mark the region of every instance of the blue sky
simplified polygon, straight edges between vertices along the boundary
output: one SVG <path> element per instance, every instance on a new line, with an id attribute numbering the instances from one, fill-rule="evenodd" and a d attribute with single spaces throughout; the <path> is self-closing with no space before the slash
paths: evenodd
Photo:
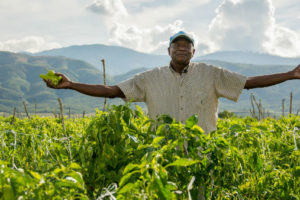
<path id="1" fill-rule="evenodd" d="M 299 0 L 163 0 L 53 0 L 49 1 L 41 0 L 0 0 L 0 23 L 1 27 L 0 42 L 0 50 L 17 52 L 22 51 L 36 52 L 53 48 L 58 48 L 72 45 L 89 44 L 100 44 L 124 46 L 142 52 L 160 54 L 167 54 L 168 40 L 171 35 L 180 30 L 184 30 L 194 36 L 196 43 L 196 51 L 198 55 L 224 50 L 236 50 L 260 52 L 289 57 L 300 57 L 300 5 Z"/>

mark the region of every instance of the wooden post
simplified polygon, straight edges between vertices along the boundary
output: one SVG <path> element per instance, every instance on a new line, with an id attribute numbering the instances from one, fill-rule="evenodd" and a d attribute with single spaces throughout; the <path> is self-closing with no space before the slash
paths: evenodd
<path id="1" fill-rule="evenodd" d="M 262 119 L 264 114 L 261 102 L 261 101 L 260 99 L 258 104 L 255 97 L 252 93 L 251 95 L 251 102 L 253 109 L 254 114 L 256 119 L 260 120 Z M 255 113 L 254 102 L 257 108 L 258 115 L 257 117 Z"/>
<path id="2" fill-rule="evenodd" d="M 11 123 L 12 125 L 14 123 L 16 115 L 16 107 L 14 107 L 13 116 Z"/>
<path id="3" fill-rule="evenodd" d="M 26 103 L 27 102 L 23 101 L 24 109 L 26 114 L 28 118 L 29 120 L 30 118 L 30 116 L 27 109 Z"/>
<path id="4" fill-rule="evenodd" d="M 105 60 L 103 59 L 101 60 L 103 67 L 103 72 L 104 84 L 106 87 L 106 76 L 105 67 L 106 69 L 105 64 Z M 104 101 L 104 106 L 103 108 L 105 111 L 107 99 L 105 96 Z"/>
<path id="5" fill-rule="evenodd" d="M 293 93 L 291 91 L 290 96 L 290 103 L 289 114 L 292 114 L 292 105 Z"/>
<path id="6" fill-rule="evenodd" d="M 83 114 L 82 116 L 84 119 L 85 115 L 85 111 L 83 111 Z"/>
<path id="7" fill-rule="evenodd" d="M 282 99 L 282 116 L 284 116 L 284 105 L 285 99 Z"/>
<path id="8" fill-rule="evenodd" d="M 71 117 L 70 106 L 69 109 L 69 120 Z"/>
<path id="9" fill-rule="evenodd" d="M 258 107 L 259 113 L 259 120 L 264 118 L 263 107 L 262 109 L 261 99 L 259 99 Z"/>
<path id="10" fill-rule="evenodd" d="M 250 97 L 252 108 L 252 113 L 250 108 L 250 112 L 253 118 L 257 118 L 255 111 L 254 102 L 253 103 L 254 96 L 252 92 L 250 96 Z"/>
<path id="11" fill-rule="evenodd" d="M 55 110 L 52 112 L 54 116 L 54 118 L 57 118 L 56 110 Z"/>
<path id="12" fill-rule="evenodd" d="M 60 116 L 62 121 L 63 129 L 65 130 L 64 114 L 63 111 L 63 106 L 61 98 L 58 98 L 58 100 L 60 107 Z"/>
<path id="13" fill-rule="evenodd" d="M 35 112 L 34 110 L 35 114 L 36 116 L 37 109 L 37 105 L 35 101 Z"/>

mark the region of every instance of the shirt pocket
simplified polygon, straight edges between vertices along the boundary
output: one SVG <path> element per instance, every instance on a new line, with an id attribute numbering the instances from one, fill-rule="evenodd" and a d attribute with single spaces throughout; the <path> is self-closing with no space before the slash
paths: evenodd
<path id="1" fill-rule="evenodd" d="M 193 104 L 196 106 L 192 109 L 196 109 L 195 112 L 204 111 L 207 107 L 209 100 L 209 95 L 208 91 L 204 90 L 200 90 L 202 91 L 198 91 L 194 92 L 193 96 L 192 100 L 193 98 Z"/>

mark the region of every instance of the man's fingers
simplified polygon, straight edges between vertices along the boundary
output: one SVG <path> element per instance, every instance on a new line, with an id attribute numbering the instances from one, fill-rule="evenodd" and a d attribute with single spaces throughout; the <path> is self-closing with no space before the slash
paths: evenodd
<path id="1" fill-rule="evenodd" d="M 63 79 L 60 81 L 65 81 L 63 82 L 68 81 L 69 81 L 69 78 L 63 74 L 59 72 L 56 72 L 55 75 L 59 76 Z"/>
<path id="2" fill-rule="evenodd" d="M 60 76 L 63 78 L 65 77 L 62 73 L 56 72 L 55 75 Z"/>
<path id="3" fill-rule="evenodd" d="M 64 75 L 58 72 L 55 72 L 55 75 L 61 76 Z"/>
<path id="4" fill-rule="evenodd" d="M 58 85 L 54 85 L 51 81 L 52 80 L 42 80 L 46 83 L 47 87 L 55 89 L 61 89 L 66 87 L 66 83 L 70 82 L 69 81 L 69 80 L 64 74 L 57 72 L 54 74 L 61 77 L 61 80 L 60 80 Z"/>
<path id="5" fill-rule="evenodd" d="M 44 80 L 44 81 L 49 88 L 55 88 L 57 87 L 53 85 L 51 81 L 52 80 Z"/>

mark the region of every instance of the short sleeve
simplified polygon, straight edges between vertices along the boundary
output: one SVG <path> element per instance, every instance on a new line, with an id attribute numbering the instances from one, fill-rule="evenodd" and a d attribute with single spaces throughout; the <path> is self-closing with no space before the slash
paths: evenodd
<path id="1" fill-rule="evenodd" d="M 124 81 L 118 84 L 118 87 L 121 89 L 125 96 L 124 101 L 143 102 L 145 101 L 145 85 L 146 85 L 143 73 L 136 75 L 130 79 Z"/>
<path id="2" fill-rule="evenodd" d="M 237 73 L 221 68 L 216 68 L 215 73 L 215 80 L 215 89 L 218 97 L 224 97 L 233 101 L 238 101 L 239 97 L 241 94 L 246 82 L 247 78 L 247 77 Z"/>

